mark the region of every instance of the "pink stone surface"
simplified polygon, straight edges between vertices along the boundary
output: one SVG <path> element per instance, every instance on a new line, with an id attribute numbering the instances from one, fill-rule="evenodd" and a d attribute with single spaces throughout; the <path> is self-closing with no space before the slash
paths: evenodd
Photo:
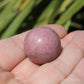
<path id="1" fill-rule="evenodd" d="M 26 54 L 31 61 L 38 64 L 42 64 L 55 60 L 53 59 L 57 59 L 56 58 L 59 54 L 61 50 L 61 44 L 59 36 L 55 33 L 57 32 L 55 32 L 51 29 L 47 27 L 43 26 L 35 28 L 31 30 L 30 29 L 30 33 L 29 31 L 26 37 L 25 36 L 24 45 L 24 49 Z"/>

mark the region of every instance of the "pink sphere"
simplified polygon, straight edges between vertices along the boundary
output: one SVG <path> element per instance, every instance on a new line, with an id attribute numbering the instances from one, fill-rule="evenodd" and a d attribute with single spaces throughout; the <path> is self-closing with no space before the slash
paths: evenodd
<path id="1" fill-rule="evenodd" d="M 40 27 L 35 28 L 31 30 L 30 29 L 30 33 L 29 31 L 26 37 L 25 36 L 24 45 L 24 49 L 26 54 L 31 61 L 37 64 L 42 64 L 55 60 L 53 59 L 57 59 L 56 58 L 59 54 L 61 50 L 61 44 L 60 39 L 56 32 L 49 28 L 49 27 L 42 26 Z"/>

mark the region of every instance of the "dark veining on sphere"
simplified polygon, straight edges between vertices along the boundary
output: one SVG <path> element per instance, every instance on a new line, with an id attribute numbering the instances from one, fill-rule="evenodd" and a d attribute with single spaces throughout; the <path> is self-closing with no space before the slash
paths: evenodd
<path id="1" fill-rule="evenodd" d="M 27 35 L 24 42 L 24 46 L 25 52 L 29 58 L 29 59 L 35 63 L 39 64 L 43 64 L 51 61 L 55 59 L 59 54 L 61 50 L 61 44 L 60 39 L 56 33 L 57 32 L 55 32 L 51 29 L 47 27 L 41 26 L 43 27 L 39 27 L 31 30 L 30 31 Z"/>

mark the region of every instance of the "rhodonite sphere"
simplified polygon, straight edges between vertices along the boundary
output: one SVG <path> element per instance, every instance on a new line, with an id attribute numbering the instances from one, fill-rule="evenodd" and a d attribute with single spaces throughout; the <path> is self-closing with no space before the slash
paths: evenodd
<path id="1" fill-rule="evenodd" d="M 56 32 L 49 28 L 50 27 L 40 26 L 42 27 L 38 27 L 33 29 L 29 31 L 25 38 L 24 43 L 24 50 L 29 59 L 33 62 L 37 64 L 42 64 L 53 61 L 55 59 L 56 59 L 59 54 L 61 50 L 61 44 L 60 39 Z"/>

